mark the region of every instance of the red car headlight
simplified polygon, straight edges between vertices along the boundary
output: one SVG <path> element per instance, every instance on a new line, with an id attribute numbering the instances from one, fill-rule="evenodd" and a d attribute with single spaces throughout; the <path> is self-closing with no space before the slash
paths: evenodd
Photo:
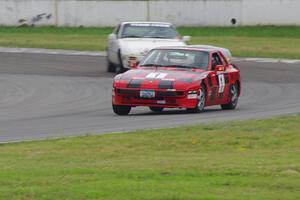
<path id="1" fill-rule="evenodd" d="M 195 90 L 191 90 L 193 91 L 188 91 L 187 99 L 197 99 L 198 97 L 198 92 Z"/>

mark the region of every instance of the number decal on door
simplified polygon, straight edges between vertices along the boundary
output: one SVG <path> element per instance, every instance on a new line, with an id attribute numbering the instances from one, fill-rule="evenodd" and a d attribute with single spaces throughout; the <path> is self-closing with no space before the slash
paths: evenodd
<path id="1" fill-rule="evenodd" d="M 220 74 L 218 75 L 219 85 L 219 93 L 223 93 L 224 91 L 225 85 L 225 81 L 224 74 Z"/>

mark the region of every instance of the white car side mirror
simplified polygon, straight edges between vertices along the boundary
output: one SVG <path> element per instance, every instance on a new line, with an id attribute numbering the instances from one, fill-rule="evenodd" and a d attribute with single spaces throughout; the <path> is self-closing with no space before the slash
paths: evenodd
<path id="1" fill-rule="evenodd" d="M 191 36 L 183 36 L 182 39 L 184 42 L 187 42 L 191 40 Z"/>
<path id="2" fill-rule="evenodd" d="M 116 34 L 112 33 L 110 35 L 109 33 L 108 39 L 116 39 Z"/>

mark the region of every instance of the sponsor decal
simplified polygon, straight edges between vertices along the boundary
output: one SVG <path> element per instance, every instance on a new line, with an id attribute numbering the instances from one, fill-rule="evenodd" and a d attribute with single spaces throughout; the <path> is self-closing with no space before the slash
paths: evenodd
<path id="1" fill-rule="evenodd" d="M 219 89 L 219 93 L 223 93 L 224 91 L 225 85 L 225 81 L 224 74 L 219 74 L 218 77 Z"/>

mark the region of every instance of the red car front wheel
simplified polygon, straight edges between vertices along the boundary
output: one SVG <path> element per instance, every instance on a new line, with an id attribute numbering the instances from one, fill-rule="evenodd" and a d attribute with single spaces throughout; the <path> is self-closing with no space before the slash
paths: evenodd
<path id="1" fill-rule="evenodd" d="M 131 109 L 131 108 L 130 106 L 116 105 L 112 105 L 113 109 L 114 112 L 118 115 L 128 115 L 130 113 Z"/>
<path id="2" fill-rule="evenodd" d="M 205 104 L 206 98 L 206 91 L 204 86 L 203 87 L 203 84 L 199 90 L 197 105 L 193 108 L 189 108 L 188 107 L 187 112 L 192 113 L 199 113 L 204 111 Z"/>

